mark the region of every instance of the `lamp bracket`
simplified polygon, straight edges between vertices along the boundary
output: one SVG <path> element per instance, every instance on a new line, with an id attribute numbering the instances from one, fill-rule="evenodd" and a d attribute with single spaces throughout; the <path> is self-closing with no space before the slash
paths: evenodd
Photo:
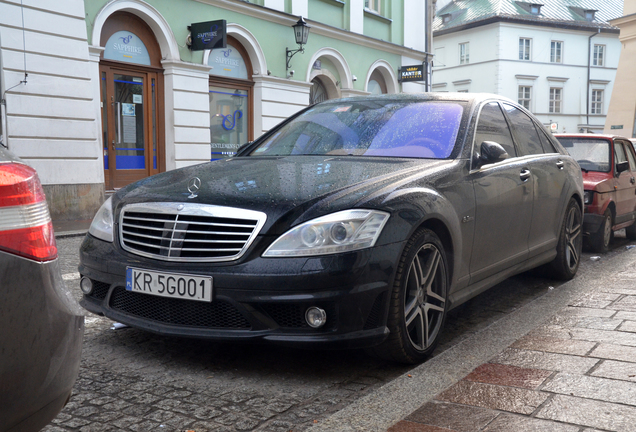
<path id="1" fill-rule="evenodd" d="M 302 44 L 300 44 L 298 49 L 294 50 L 290 50 L 290 49 L 286 47 L 286 74 L 287 78 L 289 76 L 288 71 L 289 70 L 291 66 L 290 62 L 293 56 L 298 53 L 304 53 L 304 48 Z"/>

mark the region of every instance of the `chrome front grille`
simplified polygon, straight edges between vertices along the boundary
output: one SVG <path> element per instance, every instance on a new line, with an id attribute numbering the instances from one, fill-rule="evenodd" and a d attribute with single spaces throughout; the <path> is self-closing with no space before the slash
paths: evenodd
<path id="1" fill-rule="evenodd" d="M 145 203 L 124 206 L 120 216 L 120 239 L 122 248 L 134 254 L 167 261 L 194 262 L 218 262 L 235 260 L 241 257 L 256 237 L 266 220 L 266 215 L 261 212 L 220 206 L 184 203 Z"/>

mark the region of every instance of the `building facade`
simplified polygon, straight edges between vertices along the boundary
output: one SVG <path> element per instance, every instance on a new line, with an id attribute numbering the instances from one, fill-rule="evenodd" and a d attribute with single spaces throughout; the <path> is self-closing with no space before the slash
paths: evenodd
<path id="1" fill-rule="evenodd" d="M 61 2 L 2 0 L 0 4 L 0 89 L 3 93 L 2 132 L 4 145 L 39 170 L 54 218 L 74 219 L 92 217 L 106 193 L 156 173 L 231 156 L 238 146 L 261 135 L 289 116 L 312 103 L 326 99 L 378 93 L 417 92 L 425 90 L 421 83 L 398 83 L 398 69 L 403 65 L 422 64 L 425 60 L 426 1 L 414 0 L 203 0 L 65 0 Z M 202 33 L 191 31 L 198 22 L 210 26 L 210 35 L 226 26 L 226 47 L 208 50 L 191 50 L 190 45 Z M 308 42 L 287 63 L 286 49 L 298 50 L 292 27 L 302 15 L 310 27 Z"/>
<path id="2" fill-rule="evenodd" d="M 612 93 L 604 132 L 636 138 L 636 80 L 633 73 L 636 69 L 636 0 L 624 0 L 624 16 L 609 22 L 620 29 L 620 39 L 622 51 L 617 71 L 614 89 Z"/>
<path id="3" fill-rule="evenodd" d="M 537 3 L 508 0 L 463 0 L 452 2 L 438 10 L 433 27 L 434 62 L 432 91 L 461 91 L 493 93 L 508 97 L 526 107 L 555 132 L 603 132 L 620 54 L 619 30 L 607 21 L 622 14 L 622 1 L 610 0 L 590 0 L 586 1 L 554 0 Z"/>

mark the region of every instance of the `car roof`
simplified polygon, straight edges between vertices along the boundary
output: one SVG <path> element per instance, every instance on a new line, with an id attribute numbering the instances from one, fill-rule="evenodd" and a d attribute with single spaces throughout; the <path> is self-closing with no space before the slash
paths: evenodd
<path id="1" fill-rule="evenodd" d="M 321 103 L 331 103 L 341 101 L 383 100 L 387 99 L 390 100 L 417 101 L 455 101 L 466 102 L 474 104 L 489 100 L 495 100 L 504 101 L 512 104 L 518 107 L 518 104 L 512 100 L 499 95 L 487 93 L 470 93 L 448 92 L 430 92 L 426 93 L 406 93 L 392 94 L 374 95 L 360 96 L 338 99 L 330 99 Z"/>
<path id="2" fill-rule="evenodd" d="M 562 137 L 585 138 L 593 138 L 610 139 L 614 140 L 615 139 L 630 140 L 623 136 L 611 134 L 601 134 L 579 133 L 557 133 L 553 135 L 557 138 Z"/>

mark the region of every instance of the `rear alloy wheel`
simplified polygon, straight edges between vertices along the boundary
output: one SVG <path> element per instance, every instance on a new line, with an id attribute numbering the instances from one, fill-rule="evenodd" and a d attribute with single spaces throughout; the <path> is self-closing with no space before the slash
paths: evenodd
<path id="1" fill-rule="evenodd" d="M 597 232 L 590 235 L 589 239 L 589 243 L 592 251 L 598 253 L 604 253 L 608 251 L 610 242 L 611 242 L 613 236 L 612 223 L 612 211 L 608 208 L 605 212 L 603 216 L 603 221 L 600 226 Z"/>
<path id="2" fill-rule="evenodd" d="M 557 255 L 551 264 L 552 269 L 555 277 L 564 280 L 569 280 L 574 277 L 578 269 L 580 262 L 582 247 L 582 214 L 581 209 L 575 199 L 571 199 L 566 210 L 565 216 L 561 228 L 557 248 Z"/>
<path id="3" fill-rule="evenodd" d="M 407 244 L 399 262 L 391 298 L 391 303 L 387 322 L 390 332 L 388 339 L 382 344 L 372 349 L 374 354 L 386 359 L 409 364 L 419 363 L 431 354 L 438 342 L 446 318 L 449 283 L 449 276 L 444 248 L 436 233 L 427 229 L 419 229 Z"/>

